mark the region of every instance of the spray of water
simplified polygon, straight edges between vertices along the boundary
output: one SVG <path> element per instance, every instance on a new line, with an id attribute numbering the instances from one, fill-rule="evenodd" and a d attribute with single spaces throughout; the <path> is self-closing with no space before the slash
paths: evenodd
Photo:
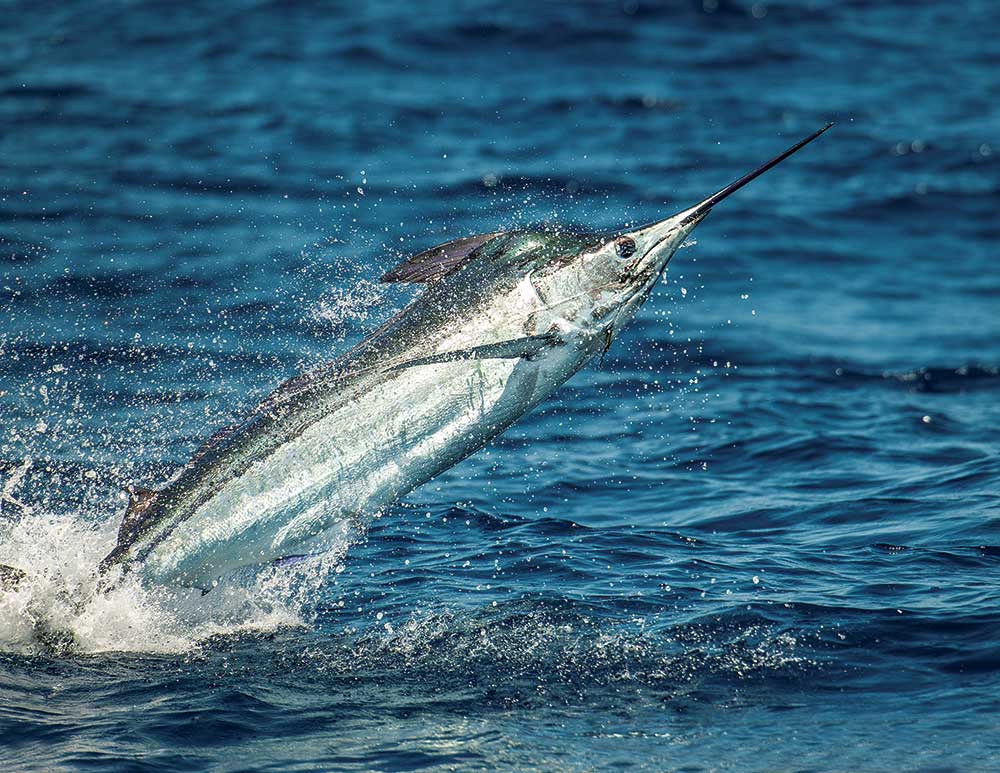
<path id="1" fill-rule="evenodd" d="M 351 539 L 345 537 L 327 552 L 292 565 L 267 568 L 248 577 L 234 578 L 205 595 L 197 590 L 178 588 L 148 588 L 129 577 L 106 593 L 99 591 L 95 566 L 113 543 L 115 529 L 109 525 L 96 526 L 81 514 L 32 512 L 0 524 L 0 562 L 20 567 L 27 576 L 15 589 L 0 590 L 0 651 L 31 653 L 50 651 L 86 653 L 121 651 L 176 653 L 194 649 L 210 637 L 250 630 L 261 631 L 308 624 L 309 604 L 329 575 L 338 569 Z"/>
<path id="2" fill-rule="evenodd" d="M 206 595 L 195 589 L 146 587 L 133 577 L 126 577 L 109 591 L 99 591 L 96 568 L 115 543 L 121 513 L 96 517 L 91 508 L 63 512 L 32 488 L 45 483 L 27 478 L 29 472 L 38 472 L 44 478 L 46 466 L 25 455 L 22 463 L 8 470 L 0 483 L 0 563 L 25 571 L 25 578 L 15 588 L 0 586 L 0 651 L 15 652 L 69 651 L 83 653 L 122 651 L 173 653 L 192 650 L 211 637 L 248 630 L 260 631 L 307 624 L 321 587 L 340 568 L 348 546 L 358 535 L 348 528 L 325 539 L 322 553 L 278 566 L 259 567 L 228 579 Z M 361 279 L 347 291 L 333 290 L 314 304 L 307 316 L 337 328 L 353 321 L 364 321 L 381 297 L 381 287 Z M 46 455 L 46 448 L 25 448 L 32 455 Z"/>

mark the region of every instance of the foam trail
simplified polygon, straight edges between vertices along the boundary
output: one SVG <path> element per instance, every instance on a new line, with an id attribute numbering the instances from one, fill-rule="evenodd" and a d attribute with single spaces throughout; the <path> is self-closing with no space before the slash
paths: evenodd
<path id="1" fill-rule="evenodd" d="M 87 654 L 112 651 L 155 653 L 179 653 L 198 648 L 208 637 L 251 631 L 263 631 L 306 624 L 309 606 L 323 582 L 338 567 L 351 539 L 346 536 L 323 555 L 313 557 L 293 566 L 268 568 L 242 577 L 243 582 L 227 581 L 205 596 L 196 590 L 142 587 L 134 578 L 127 578 L 108 593 L 98 593 L 95 567 L 114 541 L 116 529 L 110 524 L 95 525 L 81 514 L 58 514 L 36 511 L 0 525 L 0 562 L 26 570 L 28 577 L 15 591 L 0 591 L 0 651 L 27 653 L 66 651 Z"/>

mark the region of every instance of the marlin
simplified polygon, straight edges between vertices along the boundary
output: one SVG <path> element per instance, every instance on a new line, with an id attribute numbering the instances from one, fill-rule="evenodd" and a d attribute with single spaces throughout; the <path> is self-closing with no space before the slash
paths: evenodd
<path id="1" fill-rule="evenodd" d="M 246 566 L 261 565 L 320 550 L 333 533 L 357 527 L 398 499 L 487 444 L 604 351 L 639 310 L 680 245 L 717 204 L 827 131 L 829 124 L 762 165 L 686 210 L 636 229 L 610 234 L 580 234 L 558 229 L 502 231 L 462 237 L 415 254 L 386 272 L 381 282 L 423 284 L 423 293 L 339 358 L 283 382 L 238 424 L 215 432 L 160 490 L 134 490 L 122 521 L 116 545 L 97 567 L 103 588 L 113 587 L 123 576 L 136 575 L 143 584 L 171 584 L 207 590 L 221 578 Z M 25 579 L 22 570 L 0 566 L 0 584 L 11 588 Z"/>

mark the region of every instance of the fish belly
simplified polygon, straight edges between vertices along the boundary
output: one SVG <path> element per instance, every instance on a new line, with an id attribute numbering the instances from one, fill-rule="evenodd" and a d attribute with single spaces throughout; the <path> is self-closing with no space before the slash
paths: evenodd
<path id="1" fill-rule="evenodd" d="M 242 566 L 264 563 L 323 545 L 323 540 L 359 525 L 407 492 L 475 451 L 529 409 L 576 369 L 575 362 L 540 362 L 501 358 L 438 363 L 402 368 L 305 428 L 300 434 L 232 480 L 151 550 L 141 569 L 147 580 L 179 583 L 201 586 Z"/>

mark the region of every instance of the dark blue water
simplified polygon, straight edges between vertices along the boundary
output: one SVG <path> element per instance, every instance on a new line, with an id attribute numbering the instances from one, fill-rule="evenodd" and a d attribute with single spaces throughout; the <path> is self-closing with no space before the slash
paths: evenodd
<path id="1" fill-rule="evenodd" d="M 4 769 L 444 770 L 459 769 L 989 769 L 1000 765 L 1000 399 L 1000 45 L 997 3 L 630 2 L 274 5 L 270 3 L 6 5 L 0 30 L 0 421 L 0 556 L 47 579 L 30 592 L 0 595 L 0 742 Z M 234 587 L 199 599 L 121 598 L 78 610 L 67 600 L 113 540 L 126 484 L 160 485 L 208 434 L 291 374 L 340 352 L 406 301 L 406 292 L 374 282 L 400 255 L 464 234 L 553 220 L 605 230 L 661 218 L 716 189 L 831 119 L 838 125 L 812 146 L 720 206 L 676 257 L 658 291 L 605 357 L 486 449 L 408 496 L 320 573 Z M 60 655 L 37 646 L 31 625 L 47 617 L 72 628 L 78 644 Z"/>

